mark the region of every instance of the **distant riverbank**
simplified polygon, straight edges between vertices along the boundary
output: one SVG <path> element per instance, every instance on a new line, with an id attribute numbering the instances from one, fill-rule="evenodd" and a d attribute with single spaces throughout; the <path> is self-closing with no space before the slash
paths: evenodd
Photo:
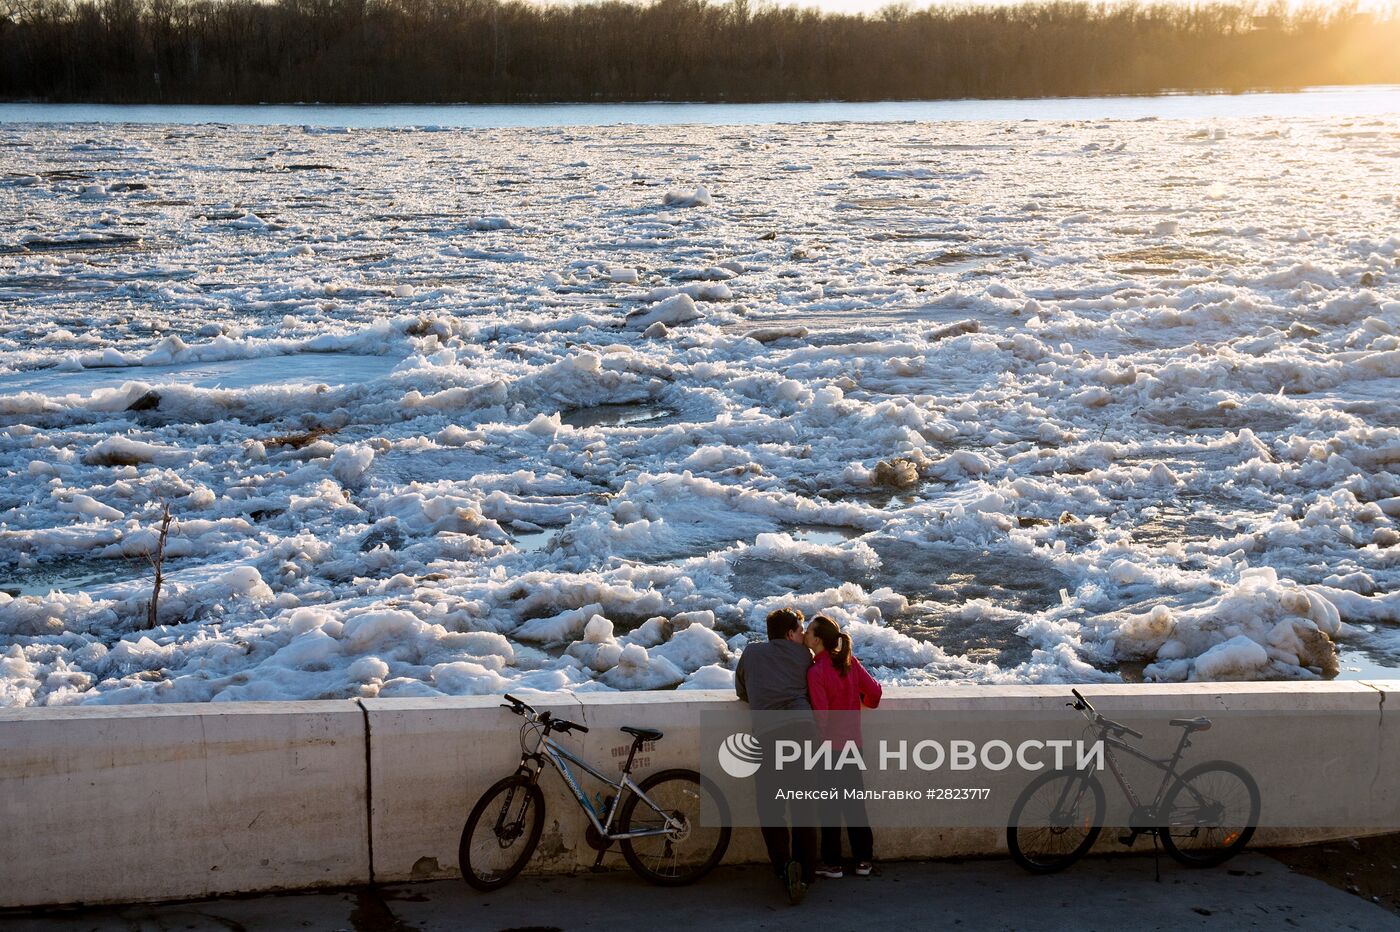
<path id="1" fill-rule="evenodd" d="M 143 104 L 292 102 L 310 100 L 339 104 L 702 101 L 746 102 L 1082 96 L 1400 82 L 1400 13 L 1319 7 L 1281 15 L 1250 4 L 1093 6 L 1073 3 L 888 10 L 874 16 L 831 15 L 792 7 L 672 0 L 649 3 L 519 4 L 490 0 L 464 5 L 444 0 L 409 0 L 393 4 L 338 0 L 321 3 L 134 2 L 118 7 L 88 0 L 38 0 L 7 16 L 0 31 L 0 99 Z"/>

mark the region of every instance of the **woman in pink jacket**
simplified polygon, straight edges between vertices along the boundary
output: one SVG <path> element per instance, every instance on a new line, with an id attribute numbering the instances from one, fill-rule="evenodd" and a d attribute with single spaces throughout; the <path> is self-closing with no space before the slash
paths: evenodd
<path id="1" fill-rule="evenodd" d="M 853 655 L 851 639 L 828 617 L 819 615 L 810 622 L 803 640 L 816 657 L 807 674 L 809 696 L 821 737 L 832 742 L 834 759 L 838 759 L 848 743 L 861 747 L 860 709 L 878 707 L 882 692 L 880 686 Z M 855 875 L 867 876 L 872 872 L 873 836 L 861 799 L 846 800 L 843 793 L 842 803 L 824 814 L 821 836 L 821 863 L 815 872 L 821 877 L 843 878 L 841 834 L 841 822 L 845 822 L 850 842 Z M 861 770 L 849 767 L 837 771 L 844 789 L 864 789 Z"/>

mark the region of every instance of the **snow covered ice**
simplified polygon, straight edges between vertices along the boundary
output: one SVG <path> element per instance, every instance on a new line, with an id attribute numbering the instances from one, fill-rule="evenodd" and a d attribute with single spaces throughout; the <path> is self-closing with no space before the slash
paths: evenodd
<path id="1" fill-rule="evenodd" d="M 777 605 L 829 612 L 850 630 L 861 659 L 884 683 L 1275 679 L 1345 676 L 1352 662 L 1400 663 L 1400 117 L 1119 121 L 320 132 L 297 127 L 0 125 L 0 589 L 0 705 L 472 694 L 531 689 L 727 688 L 739 653 Z M 161 502 L 174 513 L 158 627 L 144 627 Z"/>

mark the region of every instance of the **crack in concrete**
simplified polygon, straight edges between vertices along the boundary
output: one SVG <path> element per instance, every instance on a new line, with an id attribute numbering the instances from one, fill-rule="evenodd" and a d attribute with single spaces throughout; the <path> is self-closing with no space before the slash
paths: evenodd
<path id="1" fill-rule="evenodd" d="M 370 886 L 376 883 L 374 854 L 373 805 L 372 746 L 371 728 L 369 711 L 361 699 L 355 698 L 355 702 L 362 712 L 365 732 L 365 779 L 366 831 L 368 878 Z"/>
<path id="2" fill-rule="evenodd" d="M 1378 781 L 1382 778 L 1383 761 L 1379 748 L 1384 738 L 1384 705 L 1386 697 L 1386 691 L 1367 681 L 1361 681 L 1362 685 L 1375 691 L 1379 694 L 1378 709 L 1378 724 L 1377 735 L 1378 752 L 1375 772 L 1368 788 L 1373 797 L 1374 796 Z"/>

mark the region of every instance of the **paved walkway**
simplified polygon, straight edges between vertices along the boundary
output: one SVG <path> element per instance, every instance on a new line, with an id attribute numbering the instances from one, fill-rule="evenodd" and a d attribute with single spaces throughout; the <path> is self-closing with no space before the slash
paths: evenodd
<path id="1" fill-rule="evenodd" d="M 1147 930 L 1317 929 L 1324 930 L 1400 928 L 1400 919 L 1366 900 L 1293 872 L 1268 856 L 1249 853 L 1216 870 L 1187 870 L 1163 859 L 1161 883 L 1155 882 L 1151 857 L 1094 858 L 1059 875 L 1033 878 L 1005 860 L 887 864 L 878 877 L 819 882 L 801 907 L 787 906 L 776 884 L 759 868 L 722 868 L 697 885 L 677 891 L 651 887 L 626 871 L 568 877 L 526 877 L 497 894 L 480 895 L 455 881 L 394 885 L 372 890 L 214 900 L 174 905 L 94 909 L 42 916 L 0 917 L 5 932 L 150 932 L 170 930 L 352 930 L 356 932 L 437 932 L 441 930 L 560 932 L 579 930 L 698 932 L 705 930 L 802 930 L 806 932 L 939 929 L 1054 930 L 1121 932 Z"/>

